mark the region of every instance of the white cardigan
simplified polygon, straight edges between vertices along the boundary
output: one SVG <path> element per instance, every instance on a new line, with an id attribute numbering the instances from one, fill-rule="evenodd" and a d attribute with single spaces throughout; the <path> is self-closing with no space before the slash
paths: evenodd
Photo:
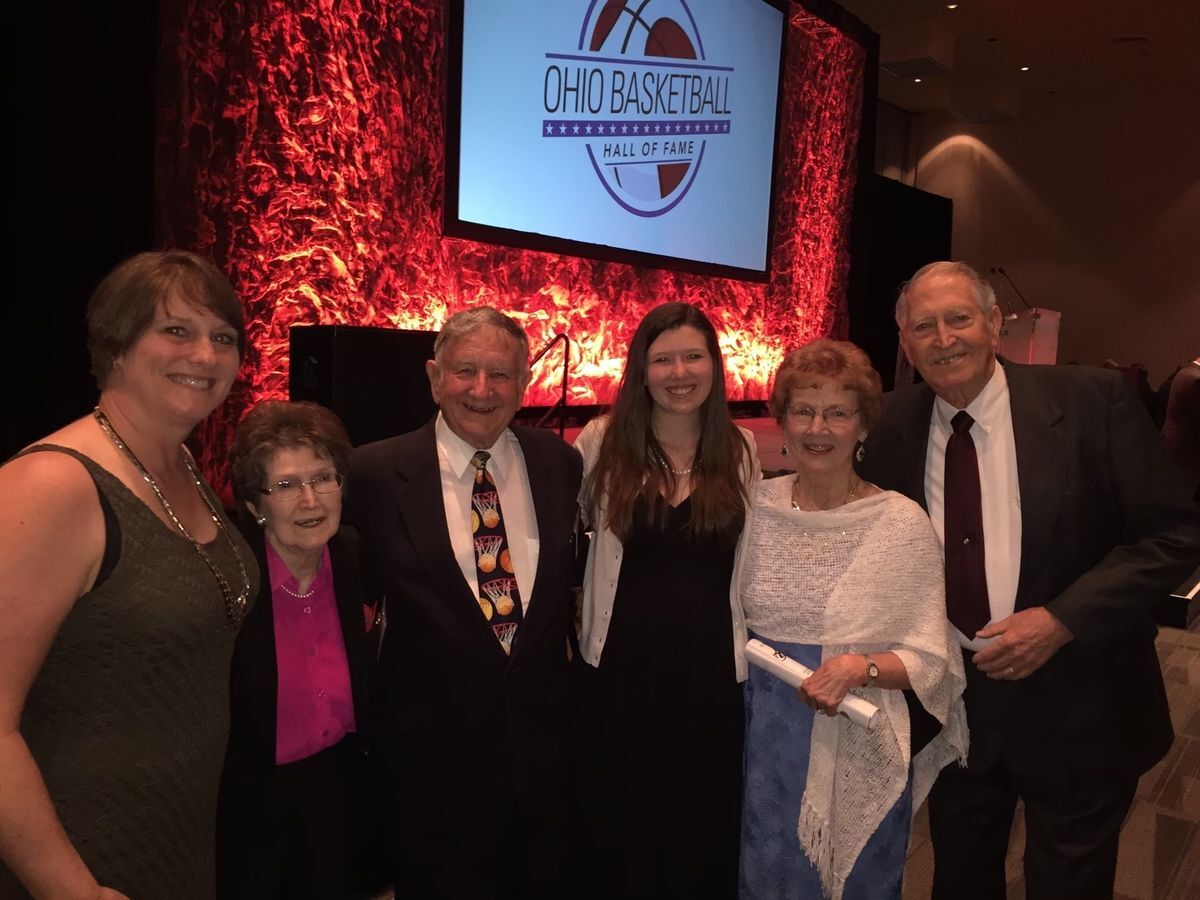
<path id="1" fill-rule="evenodd" d="M 585 572 L 579 637 L 581 653 L 585 661 L 595 667 L 599 665 L 612 614 L 623 554 L 623 546 L 617 536 L 604 525 L 606 516 L 603 501 L 593 511 L 584 507 L 587 481 L 598 456 L 604 433 L 610 420 L 607 415 L 589 421 L 573 444 L 583 457 L 584 481 L 579 498 L 585 519 L 593 530 Z M 762 478 L 754 437 L 751 432 L 739 426 L 739 430 L 747 443 L 749 455 L 743 462 L 742 473 L 748 496 L 753 496 L 755 484 Z M 734 638 L 731 651 L 736 661 L 738 651 L 746 645 L 746 630 L 739 605 L 731 599 L 731 611 Z"/>

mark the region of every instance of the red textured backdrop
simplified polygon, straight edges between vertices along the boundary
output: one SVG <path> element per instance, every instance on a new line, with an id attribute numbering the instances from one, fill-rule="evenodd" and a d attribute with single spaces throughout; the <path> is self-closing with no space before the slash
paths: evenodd
<path id="1" fill-rule="evenodd" d="M 441 0 L 174 0 L 164 3 L 161 31 L 156 189 L 161 241 L 210 254 L 228 273 L 246 305 L 250 347 L 232 399 L 202 426 L 198 438 L 206 470 L 221 482 L 231 430 L 253 401 L 288 396 L 288 327 L 294 324 L 350 324 L 435 329 L 455 310 L 485 302 L 509 311 L 524 324 L 535 350 L 561 330 L 574 340 L 570 394 L 573 404 L 610 401 L 633 329 L 647 308 L 670 299 L 700 304 L 721 331 L 731 400 L 764 398 L 775 366 L 786 350 L 814 336 L 845 334 L 848 237 L 865 53 L 857 43 L 794 6 L 788 35 L 772 280 L 762 285 L 513 249 L 442 237 L 445 8 Z M 542 406 L 558 398 L 562 351 L 556 348 L 536 370 L 526 403 Z"/>

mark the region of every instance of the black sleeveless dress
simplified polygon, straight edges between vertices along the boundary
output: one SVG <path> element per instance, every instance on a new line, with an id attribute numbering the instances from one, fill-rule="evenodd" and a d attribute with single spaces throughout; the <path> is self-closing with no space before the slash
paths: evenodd
<path id="1" fill-rule="evenodd" d="M 584 893 L 612 900 L 699 898 L 714 900 L 736 897 L 740 815 L 743 718 L 742 692 L 735 676 L 729 589 L 733 562 L 734 543 L 695 539 L 690 533 L 691 499 L 672 509 L 663 527 L 646 524 L 644 505 L 635 510 L 635 524 L 624 550 L 610 627 L 601 661 L 585 685 L 582 733 L 587 770 L 581 780 L 584 858 L 589 861 L 577 878 Z"/>
<path id="2" fill-rule="evenodd" d="M 107 510 L 106 543 L 118 542 L 120 553 L 106 578 L 76 602 L 61 626 L 27 697 L 20 730 L 41 772 L 59 818 L 78 853 L 101 885 L 112 887 L 135 900 L 211 900 L 215 895 L 214 849 L 217 788 L 228 735 L 229 674 L 236 629 L 227 619 L 223 596 L 215 578 L 190 541 L 168 527 L 117 478 L 88 457 L 67 448 L 42 444 L 25 452 L 56 450 L 80 460 L 91 476 Z M 229 542 L 220 533 L 205 548 L 235 592 L 241 589 L 241 573 Z M 258 591 L 258 566 L 238 530 L 225 521 L 250 578 L 252 598 Z M 27 896 L 0 862 L 0 898 Z"/>

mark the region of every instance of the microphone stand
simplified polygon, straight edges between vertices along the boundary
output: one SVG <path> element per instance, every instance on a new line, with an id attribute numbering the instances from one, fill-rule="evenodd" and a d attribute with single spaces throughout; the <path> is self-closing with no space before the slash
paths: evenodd
<path id="1" fill-rule="evenodd" d="M 994 270 L 1004 277 L 1022 301 L 1026 308 L 1033 309 L 1034 307 L 1029 303 L 1003 267 L 996 267 Z"/>
<path id="2" fill-rule="evenodd" d="M 1004 318 L 1008 321 L 1015 320 L 1019 317 L 1008 298 L 1002 298 L 1004 305 L 1007 309 L 1007 313 Z M 1002 271 L 995 267 L 990 267 L 990 273 L 994 275 Z"/>

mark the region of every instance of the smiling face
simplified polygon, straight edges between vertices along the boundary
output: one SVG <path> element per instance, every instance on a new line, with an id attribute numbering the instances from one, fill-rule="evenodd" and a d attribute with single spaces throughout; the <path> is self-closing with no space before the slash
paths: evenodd
<path id="1" fill-rule="evenodd" d="M 167 423 L 190 429 L 215 409 L 225 398 L 239 369 L 238 336 L 235 328 L 209 310 L 171 296 L 159 306 L 151 323 L 126 352 L 117 358 L 105 389 L 119 391 L 134 399 L 147 415 Z"/>
<path id="2" fill-rule="evenodd" d="M 483 325 L 447 343 L 436 358 L 426 364 L 434 400 L 439 406 L 447 424 L 456 435 L 476 449 L 490 449 L 506 429 L 520 406 L 528 379 L 529 371 L 519 343 L 509 334 L 493 326 Z"/>
<path id="3" fill-rule="evenodd" d="M 649 346 L 646 362 L 646 388 L 653 402 L 655 415 L 697 415 L 712 390 L 714 362 L 703 334 L 693 326 L 684 325 L 663 332 Z"/>
<path id="4" fill-rule="evenodd" d="M 981 391 L 993 374 L 1001 321 L 1000 308 L 993 306 L 987 314 L 978 305 L 970 281 L 959 275 L 935 275 L 923 278 L 911 287 L 905 301 L 905 320 L 900 327 L 900 343 L 907 357 L 937 394 L 958 409 L 964 409 Z"/>
<path id="5" fill-rule="evenodd" d="M 259 495 L 259 500 L 246 503 L 253 515 L 265 517 L 266 537 L 294 573 L 312 563 L 339 528 L 343 493 L 340 488 L 324 493 L 317 492 L 311 484 L 304 484 L 297 496 L 290 498 L 281 495 L 277 489 L 270 495 Z M 280 448 L 275 451 L 265 466 L 265 483 L 260 487 L 271 488 L 281 482 L 308 482 L 320 475 L 335 475 L 336 469 L 329 456 L 318 455 L 310 446 Z"/>
<path id="6" fill-rule="evenodd" d="M 791 390 L 784 412 L 782 425 L 788 450 L 796 464 L 810 475 L 829 479 L 849 476 L 852 466 L 851 460 L 859 441 L 865 440 L 866 432 L 862 427 L 857 393 L 819 376 Z"/>

